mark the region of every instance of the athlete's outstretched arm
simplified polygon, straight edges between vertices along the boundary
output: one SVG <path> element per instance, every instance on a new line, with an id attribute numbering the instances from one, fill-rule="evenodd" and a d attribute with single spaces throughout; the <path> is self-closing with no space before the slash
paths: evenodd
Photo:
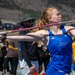
<path id="1" fill-rule="evenodd" d="M 21 41 L 19 40 L 26 41 L 35 41 L 42 40 L 43 36 L 41 33 L 43 32 L 41 31 L 40 31 L 33 33 L 29 33 L 25 35 L 20 35 L 10 36 L 6 36 L 6 39 L 11 39 L 17 41 Z"/>

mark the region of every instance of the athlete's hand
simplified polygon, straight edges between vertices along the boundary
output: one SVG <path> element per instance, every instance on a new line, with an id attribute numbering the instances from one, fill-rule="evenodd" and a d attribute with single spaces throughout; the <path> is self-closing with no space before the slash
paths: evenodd
<path id="1" fill-rule="evenodd" d="M 7 35 L 8 34 L 2 34 L 2 39 L 5 40 Z"/>
<path id="2" fill-rule="evenodd" d="M 3 38 L 2 34 L 1 36 L 0 34 L 0 38 Z"/>
<path id="3" fill-rule="evenodd" d="M 2 34 L 1 36 L 0 34 L 0 39 L 6 39 L 6 34 Z"/>

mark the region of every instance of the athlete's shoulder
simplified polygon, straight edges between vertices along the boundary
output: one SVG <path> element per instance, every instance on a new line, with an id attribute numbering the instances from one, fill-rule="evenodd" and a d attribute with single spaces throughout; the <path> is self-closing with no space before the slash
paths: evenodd
<path id="1" fill-rule="evenodd" d="M 67 31 L 75 27 L 73 26 L 64 26 L 64 27 L 66 30 Z"/>

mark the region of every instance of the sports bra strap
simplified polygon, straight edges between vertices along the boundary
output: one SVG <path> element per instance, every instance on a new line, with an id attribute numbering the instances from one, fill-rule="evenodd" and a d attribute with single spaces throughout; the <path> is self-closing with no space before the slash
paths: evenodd
<path id="1" fill-rule="evenodd" d="M 62 32 L 65 33 L 66 31 L 64 27 L 65 26 L 61 26 Z M 49 35 L 55 35 L 49 30 L 48 29 Z"/>
<path id="2" fill-rule="evenodd" d="M 49 30 L 48 29 L 49 35 L 55 35 Z"/>
<path id="3" fill-rule="evenodd" d="M 62 32 L 65 33 L 66 31 L 64 27 L 65 26 L 61 26 Z"/>

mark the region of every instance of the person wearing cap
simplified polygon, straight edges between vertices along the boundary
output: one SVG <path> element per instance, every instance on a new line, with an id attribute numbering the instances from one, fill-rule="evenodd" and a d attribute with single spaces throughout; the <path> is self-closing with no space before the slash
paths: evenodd
<path id="1" fill-rule="evenodd" d="M 20 66 L 22 71 L 22 75 L 31 75 L 35 72 L 37 71 L 39 74 L 39 65 L 42 65 L 40 61 L 38 50 L 37 42 L 31 42 L 19 41 L 19 46 L 18 44 L 21 55 L 21 57 L 19 61 L 20 61 Z M 29 17 L 25 18 L 25 19 L 21 21 L 21 27 L 26 28 L 34 26 L 35 20 L 37 19 L 30 17 Z M 18 34 L 23 35 L 24 35 L 29 32 L 31 32 L 31 30 L 27 30 L 29 31 L 22 31 Z"/>

